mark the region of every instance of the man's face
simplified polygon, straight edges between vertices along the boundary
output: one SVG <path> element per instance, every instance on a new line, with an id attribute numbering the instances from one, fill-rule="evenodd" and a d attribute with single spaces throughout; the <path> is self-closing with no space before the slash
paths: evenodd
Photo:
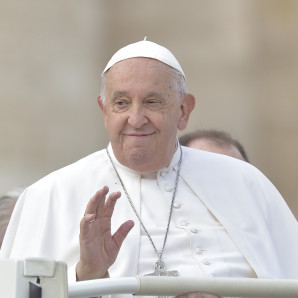
<path id="1" fill-rule="evenodd" d="M 116 157 L 120 163 L 134 170 L 142 172 L 149 172 L 156 171 L 168 165 L 175 150 L 176 138 L 177 129 L 185 129 L 190 111 L 186 112 L 184 100 L 185 96 L 177 91 L 177 76 L 170 67 L 156 60 L 147 58 L 131 58 L 117 63 L 108 71 L 106 80 L 105 97 L 105 104 L 103 105 L 99 102 L 104 114 L 105 125 Z"/>

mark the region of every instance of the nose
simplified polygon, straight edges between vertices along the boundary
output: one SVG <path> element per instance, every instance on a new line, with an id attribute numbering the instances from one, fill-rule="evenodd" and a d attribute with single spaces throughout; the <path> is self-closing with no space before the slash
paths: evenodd
<path id="1" fill-rule="evenodd" d="M 144 124 L 148 123 L 148 119 L 146 115 L 146 113 L 143 107 L 141 106 L 132 106 L 129 112 L 128 121 L 128 122 L 132 127 L 137 128 L 141 128 Z"/>

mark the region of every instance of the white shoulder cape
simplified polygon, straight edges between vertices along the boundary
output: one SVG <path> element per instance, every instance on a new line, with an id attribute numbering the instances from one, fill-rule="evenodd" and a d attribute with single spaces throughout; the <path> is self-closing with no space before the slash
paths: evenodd
<path id="1" fill-rule="evenodd" d="M 180 175 L 226 229 L 242 254 L 260 278 L 298 278 L 298 226 L 296 220 L 278 191 L 264 175 L 250 164 L 225 156 L 183 147 L 183 160 Z M 66 262 L 70 269 L 79 261 L 79 224 L 88 201 L 100 187 L 108 185 L 111 191 L 121 191 L 118 184 L 114 184 L 117 178 L 104 149 L 82 159 L 43 178 L 25 190 L 19 199 L 13 213 L 1 250 L 1 257 L 8 258 L 23 259 L 29 257 L 47 258 Z M 116 262 L 110 269 L 110 276 L 132 276 L 136 274 L 138 249 L 140 241 L 139 224 L 125 197 L 122 196 L 116 206 L 112 221 L 112 230 L 116 230 L 122 222 L 128 219 L 134 219 L 136 224 L 123 244 Z"/>

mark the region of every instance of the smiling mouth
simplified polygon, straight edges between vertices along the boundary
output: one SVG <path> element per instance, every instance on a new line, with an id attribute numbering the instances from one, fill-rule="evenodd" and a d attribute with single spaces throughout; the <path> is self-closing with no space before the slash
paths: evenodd
<path id="1" fill-rule="evenodd" d="M 152 133 L 141 133 L 143 134 L 139 133 L 130 133 L 126 134 L 126 136 L 133 137 L 141 137 L 139 138 L 143 137 L 147 137 L 152 135 L 155 134 L 154 132 Z"/>

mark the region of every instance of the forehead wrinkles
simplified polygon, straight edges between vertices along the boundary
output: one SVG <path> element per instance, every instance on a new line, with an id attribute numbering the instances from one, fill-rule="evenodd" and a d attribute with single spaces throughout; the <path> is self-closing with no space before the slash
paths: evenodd
<path id="1" fill-rule="evenodd" d="M 104 81 L 104 87 L 101 92 L 104 93 L 103 101 L 116 99 L 112 93 L 119 92 L 126 92 L 126 96 L 133 97 L 136 93 L 143 98 L 154 94 L 155 93 L 159 93 L 160 97 L 173 104 L 182 100 L 184 92 L 181 83 L 181 78 L 175 70 L 161 62 L 152 59 L 144 58 L 134 58 L 116 63 L 106 74 Z"/>
<path id="2" fill-rule="evenodd" d="M 148 92 L 144 94 L 144 98 L 153 98 L 166 99 L 168 97 L 166 93 L 166 95 L 158 92 L 152 91 L 153 92 Z M 112 93 L 112 98 L 123 97 L 130 97 L 130 94 L 128 93 L 130 92 L 117 90 Z"/>

